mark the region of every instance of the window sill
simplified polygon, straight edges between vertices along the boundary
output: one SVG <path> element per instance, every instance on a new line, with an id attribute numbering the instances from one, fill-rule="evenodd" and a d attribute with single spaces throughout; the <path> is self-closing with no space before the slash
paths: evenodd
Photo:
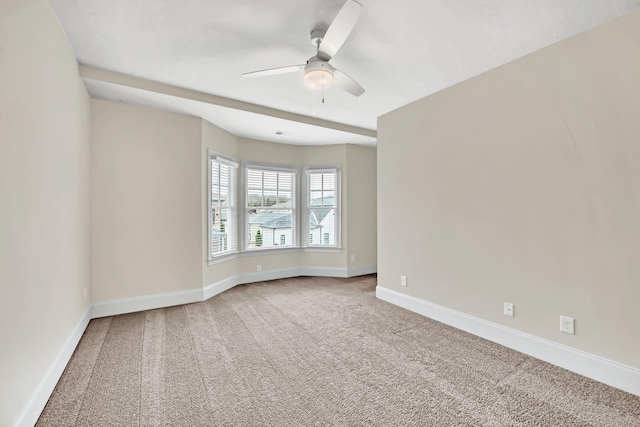
<path id="1" fill-rule="evenodd" d="M 228 254 L 220 255 L 208 260 L 208 265 L 210 266 L 222 263 L 236 258 L 239 254 L 238 252 L 234 252 Z"/>
<path id="2" fill-rule="evenodd" d="M 294 253 L 299 252 L 301 248 L 297 247 L 293 247 L 289 246 L 289 247 L 276 248 L 262 249 L 248 249 L 241 252 L 238 254 L 242 257 L 260 255 L 271 255 L 283 253 Z"/>
<path id="3" fill-rule="evenodd" d="M 281 248 L 259 249 L 251 249 L 218 256 L 218 257 L 208 260 L 208 266 L 211 266 L 226 262 L 233 259 L 256 256 L 263 256 L 279 254 L 300 253 L 300 252 L 313 253 L 342 253 L 342 247 L 319 247 L 295 247 Z"/>
<path id="4" fill-rule="evenodd" d="M 301 248 L 305 251 L 303 252 L 320 253 L 341 253 L 343 248 L 339 247 L 334 247 L 310 246 L 308 247 Z"/>

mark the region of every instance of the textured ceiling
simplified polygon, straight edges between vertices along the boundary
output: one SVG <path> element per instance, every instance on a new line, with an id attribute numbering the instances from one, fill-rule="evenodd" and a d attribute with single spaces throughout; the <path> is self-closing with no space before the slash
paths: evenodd
<path id="1" fill-rule="evenodd" d="M 136 0 L 50 0 L 77 55 L 80 64 L 285 111 L 368 129 L 376 129 L 377 116 L 614 18 L 640 6 L 640 0 L 358 0 L 363 6 L 363 12 L 352 33 L 330 63 L 358 81 L 367 90 L 361 97 L 353 97 L 334 86 L 324 92 L 325 102 L 304 85 L 301 73 L 255 78 L 241 78 L 243 72 L 303 63 L 316 52 L 309 40 L 309 33 L 315 27 L 328 25 L 345 0 Z M 371 136 L 318 127 L 300 122 L 213 105 L 85 78 L 88 88 L 93 97 L 147 105 L 197 115 L 239 136 L 295 144 L 348 143 L 372 144 L 376 141 Z M 285 131 L 281 137 L 275 131 Z"/>

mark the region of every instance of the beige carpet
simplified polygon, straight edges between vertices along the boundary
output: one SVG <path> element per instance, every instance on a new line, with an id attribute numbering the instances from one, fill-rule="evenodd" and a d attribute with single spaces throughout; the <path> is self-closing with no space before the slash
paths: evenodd
<path id="1" fill-rule="evenodd" d="M 640 398 L 585 378 L 375 299 L 375 276 L 351 279 L 297 278 L 239 286 L 205 302 L 93 320 L 89 326 L 39 420 L 38 426 L 373 426 L 640 426 Z"/>

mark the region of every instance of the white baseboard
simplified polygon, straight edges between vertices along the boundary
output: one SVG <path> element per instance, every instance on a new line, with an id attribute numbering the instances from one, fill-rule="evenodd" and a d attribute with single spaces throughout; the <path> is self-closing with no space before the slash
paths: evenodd
<path id="1" fill-rule="evenodd" d="M 344 278 L 348 277 L 348 270 L 345 268 L 314 267 L 313 267 L 302 267 L 298 269 L 298 276 L 307 276 L 330 277 L 335 277 Z"/>
<path id="2" fill-rule="evenodd" d="M 73 330 L 37 388 L 31 400 L 23 412 L 19 417 L 16 426 L 32 427 L 37 421 L 70 359 L 82 336 L 91 318 L 91 307 L 88 307 L 83 314 Z"/>
<path id="3" fill-rule="evenodd" d="M 370 266 L 365 266 L 350 268 L 347 269 L 347 277 L 353 277 L 365 275 L 373 274 L 377 273 L 377 265 L 368 265 Z"/>
<path id="4" fill-rule="evenodd" d="M 279 279 L 302 276 L 345 277 L 352 277 L 360 275 L 375 273 L 377 269 L 375 265 L 350 269 L 342 268 L 314 267 L 298 267 L 241 274 L 230 277 L 200 289 L 157 294 L 97 302 L 92 303 L 90 318 L 97 318 L 179 305 L 204 301 L 237 285 Z"/>
<path id="5" fill-rule="evenodd" d="M 350 269 L 318 267 L 300 267 L 242 274 L 231 277 L 209 285 L 204 288 L 202 301 L 206 300 L 238 285 L 293 277 L 306 276 L 333 277 L 353 277 L 363 275 L 377 273 L 377 266 L 374 265 Z"/>
<path id="6" fill-rule="evenodd" d="M 202 301 L 206 301 L 212 297 L 221 293 L 238 285 L 238 276 L 234 276 L 222 280 L 210 285 L 206 286 L 203 290 Z"/>
<path id="7" fill-rule="evenodd" d="M 92 304 L 91 314 L 91 318 L 97 318 L 121 314 L 130 313 L 147 310 L 161 308 L 190 303 L 199 302 L 203 300 L 203 288 L 189 290 L 149 295 L 98 302 Z"/>
<path id="8" fill-rule="evenodd" d="M 635 368 L 541 338 L 492 322 L 391 290 L 377 285 L 376 292 L 377 298 L 470 333 L 587 377 L 620 389 L 640 397 L 640 370 Z"/>
<path id="9" fill-rule="evenodd" d="M 288 269 L 269 270 L 265 271 L 241 274 L 236 276 L 235 277 L 239 285 L 240 284 L 245 284 L 273 280 L 293 277 L 300 276 L 299 272 L 300 268 L 286 268 Z"/>

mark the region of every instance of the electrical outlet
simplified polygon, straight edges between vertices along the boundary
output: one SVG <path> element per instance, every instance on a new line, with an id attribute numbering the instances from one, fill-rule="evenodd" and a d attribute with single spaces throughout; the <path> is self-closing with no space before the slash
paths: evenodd
<path id="1" fill-rule="evenodd" d="M 256 268 L 257 268 L 257 272 L 261 272 L 262 271 L 262 267 L 259 263 Z"/>
<path id="2" fill-rule="evenodd" d="M 407 285 L 407 277 L 403 275 L 402 277 L 401 275 L 401 286 L 402 286 L 406 287 Z"/>
<path id="3" fill-rule="evenodd" d="M 569 317 L 560 315 L 560 331 L 563 332 L 570 334 L 574 334 L 574 322 L 575 322 L 574 318 Z"/>
<path id="4" fill-rule="evenodd" d="M 504 315 L 505 315 L 513 317 L 514 315 L 514 306 L 512 303 L 504 302 Z"/>
<path id="5" fill-rule="evenodd" d="M 85 287 L 83 291 L 83 297 L 86 302 L 87 299 L 87 288 Z"/>
<path id="6" fill-rule="evenodd" d="M 355 260 L 355 256 L 353 253 L 350 258 L 351 262 L 354 262 Z"/>

